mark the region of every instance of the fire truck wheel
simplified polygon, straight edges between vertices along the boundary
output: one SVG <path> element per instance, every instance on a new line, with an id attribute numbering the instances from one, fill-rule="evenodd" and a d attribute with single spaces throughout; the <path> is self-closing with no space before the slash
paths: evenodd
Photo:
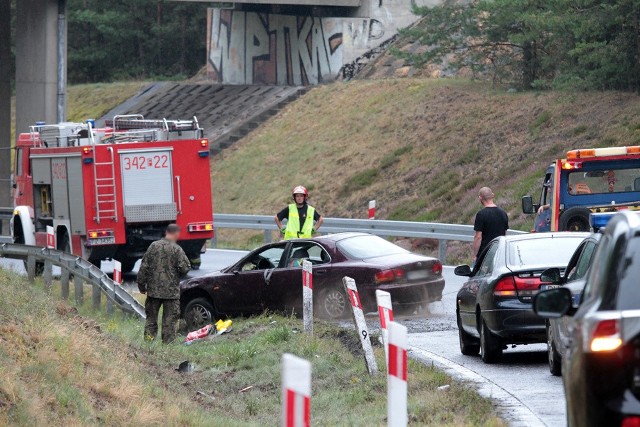
<path id="1" fill-rule="evenodd" d="M 572 231 L 576 232 L 589 231 L 590 227 L 589 219 L 590 213 L 588 209 L 581 207 L 572 207 L 561 214 L 559 231 Z"/>
<path id="2" fill-rule="evenodd" d="M 206 298 L 198 297 L 200 298 L 195 298 L 188 302 L 184 310 L 184 318 L 189 331 L 194 331 L 214 322 L 215 311 L 210 301 Z"/>
<path id="3" fill-rule="evenodd" d="M 125 259 L 120 261 L 121 265 L 122 273 L 130 273 L 134 268 L 137 261 L 136 259 Z"/>
<path id="4" fill-rule="evenodd" d="M 64 251 L 62 252 L 70 253 L 71 251 L 71 247 L 69 237 L 65 232 L 60 240 L 59 245 L 59 250 Z"/>

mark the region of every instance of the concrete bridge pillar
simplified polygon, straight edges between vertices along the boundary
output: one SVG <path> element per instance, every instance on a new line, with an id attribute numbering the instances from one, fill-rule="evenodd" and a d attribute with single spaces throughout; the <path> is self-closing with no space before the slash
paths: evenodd
<path id="1" fill-rule="evenodd" d="M 17 2 L 16 41 L 16 133 L 24 132 L 37 121 L 45 121 L 49 123 L 57 123 L 58 87 L 58 37 L 59 31 L 58 22 L 59 5 L 61 5 L 63 15 L 65 11 L 65 0 L 21 0 Z M 62 34 L 66 40 L 66 25 Z M 66 56 L 66 46 L 63 46 L 63 56 Z"/>

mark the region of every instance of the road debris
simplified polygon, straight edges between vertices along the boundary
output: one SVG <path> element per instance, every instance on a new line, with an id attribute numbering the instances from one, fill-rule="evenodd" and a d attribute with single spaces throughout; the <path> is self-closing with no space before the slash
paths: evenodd
<path id="1" fill-rule="evenodd" d="M 184 343 L 188 345 L 196 341 L 204 340 L 212 336 L 216 336 L 231 331 L 232 327 L 232 320 L 224 320 L 220 319 L 214 324 L 216 325 L 209 324 L 195 331 L 189 332 L 186 337 Z"/>

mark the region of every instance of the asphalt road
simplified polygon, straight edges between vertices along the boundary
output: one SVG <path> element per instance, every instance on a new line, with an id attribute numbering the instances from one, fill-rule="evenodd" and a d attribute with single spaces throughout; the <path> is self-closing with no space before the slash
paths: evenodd
<path id="1" fill-rule="evenodd" d="M 413 357 L 434 362 L 455 377 L 475 384 L 481 393 L 494 399 L 505 418 L 512 425 L 532 426 L 536 425 L 565 426 L 565 401 L 561 378 L 552 376 L 548 369 L 545 344 L 519 346 L 506 350 L 501 363 L 493 365 L 484 364 L 479 357 L 463 356 L 459 350 L 458 335 L 455 317 L 455 296 L 464 280 L 453 275 L 451 267 L 444 270 L 446 284 L 442 303 L 431 303 L 426 320 L 398 319 L 410 328 L 409 343 Z"/>
<path id="2" fill-rule="evenodd" d="M 538 425 L 565 426 L 565 403 L 561 379 L 553 376 L 549 373 L 546 360 L 546 345 L 516 346 L 505 351 L 502 363 L 494 365 L 486 365 L 478 358 L 460 355 L 455 317 L 455 296 L 464 280 L 453 275 L 451 267 L 444 267 L 445 285 L 443 301 L 430 304 L 425 313 L 409 316 L 396 316 L 396 320 L 406 325 L 410 333 L 409 337 L 410 353 L 412 357 L 439 366 L 455 378 L 473 385 L 482 394 L 494 400 L 501 414 L 510 425 L 534 426 Z M 202 257 L 202 268 L 189 274 L 194 277 L 226 267 L 242 257 L 247 252 L 230 250 L 208 250 Z M 22 262 L 0 258 L 0 267 L 13 269 L 24 274 Z M 369 314 L 367 318 L 370 330 L 378 329 L 379 325 L 376 314 Z M 138 264 L 132 273 L 124 276 L 125 284 L 133 288 Z M 113 269 L 113 262 L 103 262 L 102 269 L 109 274 Z"/>

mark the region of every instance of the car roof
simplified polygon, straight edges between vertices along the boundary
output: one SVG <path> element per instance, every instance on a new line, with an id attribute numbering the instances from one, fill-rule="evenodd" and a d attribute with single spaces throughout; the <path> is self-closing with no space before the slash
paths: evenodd
<path id="1" fill-rule="evenodd" d="M 373 236 L 373 234 L 360 232 L 340 232 L 342 233 L 337 233 L 314 237 L 313 240 L 330 240 L 335 242 L 349 238 L 363 236 Z"/>
<path id="2" fill-rule="evenodd" d="M 529 240 L 562 238 L 577 237 L 584 239 L 590 237 L 594 233 L 586 232 L 570 232 L 567 231 L 563 232 L 553 232 L 531 233 L 513 235 L 505 236 L 503 237 L 506 242 L 513 242 Z"/>

